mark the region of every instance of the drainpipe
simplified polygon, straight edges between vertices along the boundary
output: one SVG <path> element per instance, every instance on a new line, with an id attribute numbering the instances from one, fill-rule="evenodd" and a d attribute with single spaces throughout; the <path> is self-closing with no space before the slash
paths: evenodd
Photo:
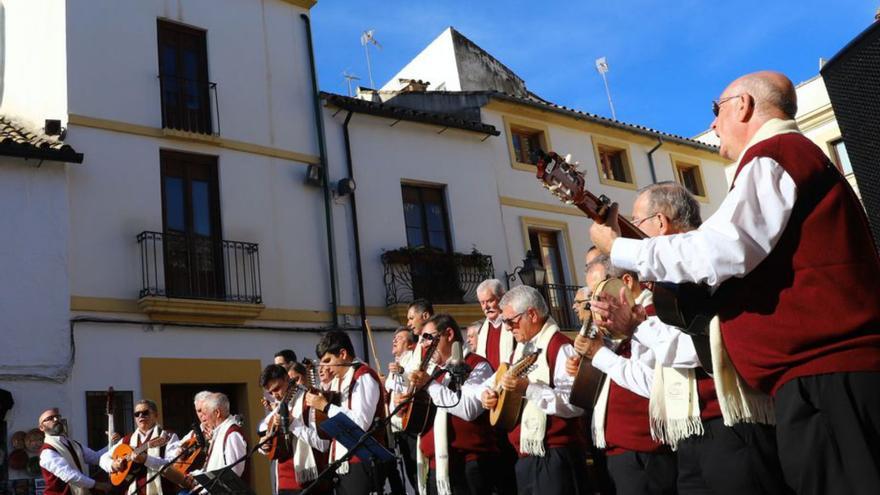
<path id="1" fill-rule="evenodd" d="M 652 154 L 656 151 L 662 146 L 663 142 L 662 138 L 658 137 L 658 142 L 647 154 L 649 165 L 650 175 L 651 173 L 652 185 L 657 183 L 656 173 Z"/>
<path id="2" fill-rule="evenodd" d="M 338 328 L 338 318 L 337 269 L 332 217 L 332 203 L 327 158 L 324 122 L 322 113 L 316 72 L 310 20 L 306 14 L 300 15 L 304 22 L 306 31 L 313 95 L 313 102 L 316 126 L 318 137 L 320 166 L 322 171 L 323 195 L 326 224 L 326 231 L 328 247 L 331 291 L 331 309 L 332 321 L 331 328 Z"/>
<path id="3" fill-rule="evenodd" d="M 356 191 L 353 191 L 350 196 L 350 202 L 352 217 L 355 256 L 356 274 L 358 287 L 359 309 L 362 339 L 362 343 L 364 351 L 362 359 L 368 364 L 370 364 L 369 357 L 370 359 L 368 336 L 366 332 L 366 309 L 364 292 L 363 277 L 358 218 L 356 199 Z M 354 112 L 349 111 L 347 114 L 343 124 L 343 132 L 345 148 L 347 169 L 348 176 L 354 180 L 353 163 L 350 140 L 349 125 Z"/>

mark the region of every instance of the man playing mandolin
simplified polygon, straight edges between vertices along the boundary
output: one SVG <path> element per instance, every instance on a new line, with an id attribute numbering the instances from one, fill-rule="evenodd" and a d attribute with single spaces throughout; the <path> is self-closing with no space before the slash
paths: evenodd
<path id="1" fill-rule="evenodd" d="M 525 407 L 515 426 L 507 436 L 520 456 L 515 467 L 519 495 L 571 495 L 588 493 L 583 469 L 572 469 L 581 465 L 584 458 L 584 434 L 578 418 L 584 411 L 568 402 L 573 378 L 566 373 L 566 360 L 576 355 L 571 340 L 559 331 L 557 324 L 549 315 L 549 308 L 539 292 L 530 286 L 518 286 L 506 293 L 500 303 L 503 321 L 511 330 L 517 343 L 513 361 L 519 360 L 524 354 L 540 350 L 534 366 L 523 376 L 504 375 L 500 382 L 504 391 L 522 394 L 525 398 Z M 487 409 L 495 409 L 499 404 L 499 394 L 491 387 L 495 380 L 495 376 L 483 383 L 482 404 Z"/>

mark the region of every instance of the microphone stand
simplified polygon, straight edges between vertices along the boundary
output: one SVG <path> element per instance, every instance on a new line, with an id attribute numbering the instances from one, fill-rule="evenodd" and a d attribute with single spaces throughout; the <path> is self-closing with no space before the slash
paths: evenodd
<path id="1" fill-rule="evenodd" d="M 310 485 L 300 492 L 300 495 L 309 495 L 316 487 L 321 480 L 336 472 L 337 468 L 343 463 L 352 458 L 357 450 L 371 437 L 377 432 L 387 427 L 393 417 L 402 409 L 414 400 L 417 393 L 426 389 L 436 378 L 449 371 L 445 368 L 439 368 L 432 374 L 427 382 L 415 390 L 411 396 L 399 404 L 384 418 L 375 418 L 369 429 L 358 440 L 341 458 L 331 463 L 312 481 Z M 382 487 L 375 487 L 378 494 Z M 379 482 L 374 477 L 373 482 L 375 484 Z M 375 465 L 372 470 L 376 472 Z"/>

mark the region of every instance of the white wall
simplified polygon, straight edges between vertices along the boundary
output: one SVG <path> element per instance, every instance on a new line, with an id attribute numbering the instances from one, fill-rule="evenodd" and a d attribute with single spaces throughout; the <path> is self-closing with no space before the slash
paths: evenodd
<path id="1" fill-rule="evenodd" d="M 69 406 L 66 388 L 58 382 L 66 378 L 71 352 L 69 333 L 68 240 L 68 203 L 65 164 L 46 162 L 39 168 L 36 161 L 0 157 L 0 210 L 0 230 L 6 233 L 0 247 L 0 281 L 0 333 L 0 386 L 13 394 L 15 405 L 6 418 L 9 435 L 18 430 L 27 430 L 36 426 L 37 416 L 50 405 Z M 20 477 L 25 473 L 10 473 L 12 477 Z"/>
<path id="2" fill-rule="evenodd" d="M 399 79 L 417 79 L 430 82 L 428 90 L 438 90 L 441 85 L 445 85 L 442 89 L 448 91 L 460 91 L 461 87 L 455 55 L 451 28 L 447 28 L 414 58 L 387 82 L 380 89 L 384 91 L 393 91 L 400 88 Z"/>
<path id="3" fill-rule="evenodd" d="M 65 38 L 65 0 L 4 0 L 5 30 L 3 93 L 0 103 L 0 114 L 17 117 L 26 120 L 36 128 L 42 128 L 46 119 L 60 119 L 66 126 L 67 114 L 67 66 Z"/>
<path id="4" fill-rule="evenodd" d="M 317 155 L 306 36 L 303 21 L 299 16 L 304 10 L 280 0 L 243 1 L 237 0 L 140 0 L 136 2 L 121 2 L 114 0 L 90 0 L 67 12 L 69 65 L 69 96 L 71 113 L 153 127 L 161 127 L 160 90 L 158 77 L 157 17 L 207 30 L 208 80 L 217 83 L 221 137 Z"/>

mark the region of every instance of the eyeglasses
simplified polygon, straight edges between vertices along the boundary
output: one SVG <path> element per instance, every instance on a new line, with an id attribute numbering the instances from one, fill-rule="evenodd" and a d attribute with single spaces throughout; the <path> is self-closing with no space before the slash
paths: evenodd
<path id="1" fill-rule="evenodd" d="M 519 324 L 519 321 L 526 312 L 526 311 L 521 312 L 515 315 L 511 318 L 507 319 L 502 318 L 502 322 L 504 325 L 511 326 L 515 323 Z"/>
<path id="2" fill-rule="evenodd" d="M 432 342 L 434 340 L 438 338 L 438 335 L 425 332 L 424 331 L 421 335 L 422 339 L 428 342 Z"/>
<path id="3" fill-rule="evenodd" d="M 638 227 L 647 220 L 656 217 L 660 215 L 659 213 L 654 213 L 656 214 L 653 214 L 637 220 L 633 219 L 631 223 L 636 227 Z"/>
<path id="4" fill-rule="evenodd" d="M 742 94 L 738 94 L 724 98 L 720 98 L 717 100 L 713 100 L 712 105 L 712 110 L 713 114 L 717 117 L 719 115 L 720 107 L 722 104 L 732 99 L 737 98 L 743 96 Z"/>
<path id="5" fill-rule="evenodd" d="M 150 414 L 150 410 L 141 410 L 137 411 L 134 411 L 133 415 L 137 418 L 138 417 L 148 417 Z"/>
<path id="6" fill-rule="evenodd" d="M 56 415 L 52 415 L 45 418 L 41 421 L 41 423 L 45 423 L 55 421 L 59 421 L 63 419 L 62 415 L 58 414 Z"/>

